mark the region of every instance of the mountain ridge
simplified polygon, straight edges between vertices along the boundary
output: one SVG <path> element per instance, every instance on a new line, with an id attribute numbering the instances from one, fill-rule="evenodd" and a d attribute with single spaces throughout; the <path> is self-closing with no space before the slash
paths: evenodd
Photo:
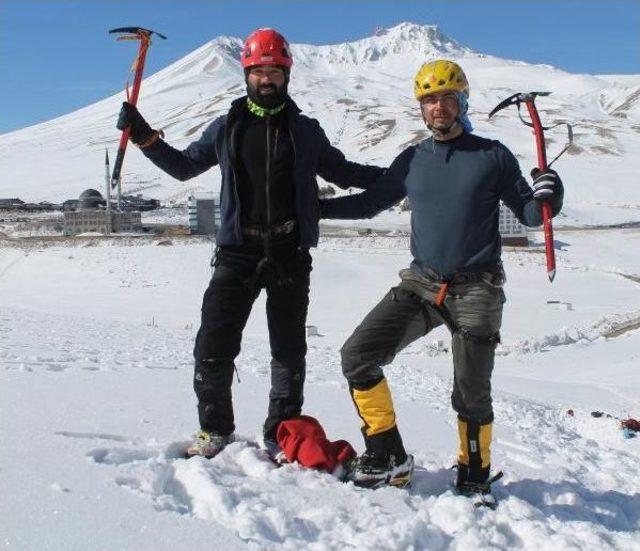
<path id="1" fill-rule="evenodd" d="M 633 183 L 640 167 L 640 74 L 620 77 L 573 74 L 554 67 L 499 58 L 471 50 L 440 32 L 436 26 L 403 23 L 354 41 L 330 45 L 291 44 L 294 60 L 289 93 L 308 116 L 318 118 L 331 142 L 353 160 L 387 166 L 404 147 L 428 136 L 412 92 L 413 76 L 423 62 L 440 56 L 455 59 L 462 65 L 470 80 L 470 115 L 478 134 L 503 141 L 521 161 L 525 172 L 536 162 L 530 132 L 521 124 L 514 109 L 503 111 L 489 121 L 486 114 L 503 98 L 519 91 L 548 90 L 553 94 L 537 102 L 544 124 L 570 120 L 575 126 L 575 147 L 558 164 L 558 169 L 581 184 L 578 199 L 586 205 L 569 214 L 574 224 L 586 223 L 613 208 L 616 221 L 640 218 L 640 199 Z M 0 159 L 3 167 L 0 184 L 4 196 L 17 196 L 30 200 L 58 200 L 76 196 L 85 188 L 102 186 L 104 147 L 114 152 L 120 135 L 114 126 L 124 93 L 119 93 L 66 115 L 0 136 Z M 165 129 L 167 142 L 180 149 L 189 144 L 214 118 L 225 113 L 232 101 L 244 93 L 244 79 L 238 56 L 243 42 L 237 37 L 218 36 L 166 67 L 144 79 L 138 108 L 153 127 Z M 132 186 L 151 185 L 155 198 L 184 200 L 192 191 L 217 189 L 220 179 L 216 169 L 187 182 L 176 182 L 154 166 L 132 147 L 125 161 L 125 182 Z M 548 133 L 550 153 L 561 148 L 566 137 L 557 130 Z M 615 174 L 615 193 L 598 185 L 598 181 L 609 180 Z"/>

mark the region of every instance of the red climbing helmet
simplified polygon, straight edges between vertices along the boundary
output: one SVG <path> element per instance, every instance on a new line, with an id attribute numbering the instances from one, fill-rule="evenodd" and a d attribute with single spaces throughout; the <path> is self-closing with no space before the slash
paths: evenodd
<path id="1" fill-rule="evenodd" d="M 288 42 L 281 34 L 274 30 L 269 28 L 255 30 L 246 40 L 241 57 L 241 62 L 244 69 L 250 68 L 254 66 L 264 65 L 269 66 L 279 66 L 289 69 L 293 62 Z"/>

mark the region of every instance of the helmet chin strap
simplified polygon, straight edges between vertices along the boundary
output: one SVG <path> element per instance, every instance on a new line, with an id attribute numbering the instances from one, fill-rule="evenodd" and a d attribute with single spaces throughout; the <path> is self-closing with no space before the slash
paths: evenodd
<path id="1" fill-rule="evenodd" d="M 448 128 L 444 129 L 439 129 L 435 128 L 431 125 L 425 121 L 426 126 L 432 133 L 436 138 L 442 138 L 447 136 L 455 130 L 457 126 L 461 126 L 460 122 L 457 116 L 454 121 Z"/>

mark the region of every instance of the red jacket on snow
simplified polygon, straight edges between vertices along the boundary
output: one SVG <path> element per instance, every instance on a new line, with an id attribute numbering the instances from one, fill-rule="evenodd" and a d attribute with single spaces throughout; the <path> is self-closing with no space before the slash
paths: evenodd
<path id="1" fill-rule="evenodd" d="M 327 438 L 323 428 L 315 418 L 305 415 L 283 421 L 279 425 L 277 432 L 277 440 L 289 461 L 298 463 L 306 467 L 332 473 L 346 461 L 354 458 L 357 454 L 350 444 L 344 440 L 330 442 Z"/>

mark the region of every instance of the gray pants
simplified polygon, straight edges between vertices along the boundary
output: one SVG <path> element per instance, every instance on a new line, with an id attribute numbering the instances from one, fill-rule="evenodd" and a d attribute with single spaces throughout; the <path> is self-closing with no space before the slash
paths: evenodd
<path id="1" fill-rule="evenodd" d="M 494 352 L 498 342 L 505 296 L 501 286 L 495 286 L 485 280 L 472 283 L 452 284 L 444 302 L 446 310 L 447 324 L 452 331 L 452 346 L 454 370 L 452 405 L 461 418 L 483 423 L 493 422 L 491 391 L 491 376 L 494 364 Z M 382 367 L 392 362 L 396 354 L 409 344 L 445 322 L 442 313 L 434 304 L 439 284 L 411 276 L 408 270 L 401 273 L 403 280 L 400 285 L 391 289 L 387 294 L 369 313 L 341 348 L 343 373 L 352 387 L 365 389 L 378 383 L 383 376 Z"/>

